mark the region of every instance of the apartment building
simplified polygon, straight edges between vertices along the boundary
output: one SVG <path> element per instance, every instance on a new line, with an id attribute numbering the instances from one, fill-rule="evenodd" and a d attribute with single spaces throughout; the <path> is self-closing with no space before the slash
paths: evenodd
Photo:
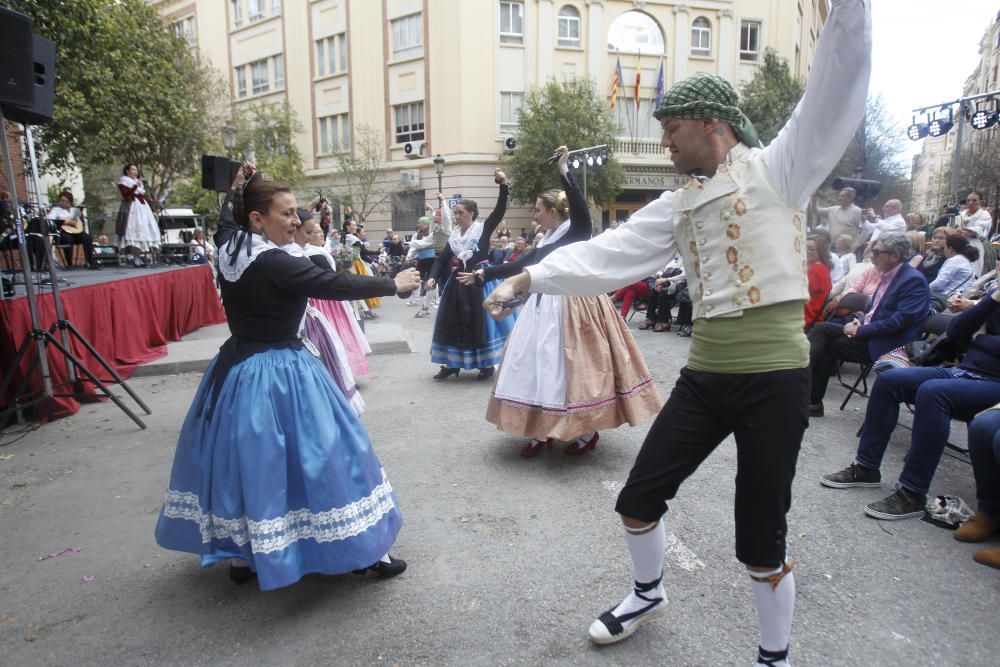
<path id="1" fill-rule="evenodd" d="M 617 61 L 624 77 L 615 112 L 623 131 L 612 151 L 627 171 L 625 189 L 614 202 L 599 202 L 603 220 L 623 218 L 680 180 L 659 146 L 659 127 L 650 116 L 661 62 L 665 86 L 699 71 L 713 72 L 737 82 L 751 79 L 768 46 L 788 60 L 795 74 L 806 77 L 820 31 L 829 11 L 829 0 L 205 0 L 149 0 L 202 57 L 223 72 L 230 84 L 234 110 L 257 102 L 288 101 L 306 130 L 296 138 L 312 186 L 331 188 L 339 157 L 355 147 L 359 126 L 374 128 L 384 139 L 383 173 L 386 183 L 407 182 L 419 190 L 409 199 L 370 217 L 368 228 L 412 229 L 424 201 L 432 201 L 439 185 L 433 158 L 439 154 L 445 161 L 441 182 L 445 196 L 474 198 L 488 212 L 497 194 L 491 175 L 507 139 L 517 133 L 517 112 L 527 91 L 549 80 L 589 76 L 608 97 Z M 528 207 L 512 207 L 507 219 L 515 230 L 530 219 Z M 637 71 L 641 81 L 636 105 L 634 87 Z"/>

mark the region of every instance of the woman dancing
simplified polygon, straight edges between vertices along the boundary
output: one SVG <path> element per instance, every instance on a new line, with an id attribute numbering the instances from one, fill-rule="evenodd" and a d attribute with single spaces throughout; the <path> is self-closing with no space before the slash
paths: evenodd
<path id="1" fill-rule="evenodd" d="M 478 380 L 492 377 L 514 318 L 496 322 L 484 313 L 481 306 L 483 300 L 499 282 L 491 282 L 482 287 L 447 280 L 442 292 L 432 340 L 431 361 L 442 365 L 434 379 L 444 379 L 452 375 L 458 376 L 461 369 L 479 369 Z M 495 181 L 500 187 L 497 205 L 485 222 L 478 222 L 478 203 L 465 198 L 454 207 L 455 222 L 447 245 L 436 261 L 426 284 L 427 290 L 431 290 L 454 272 L 470 272 L 476 268 L 488 266 L 487 258 L 490 248 L 490 238 L 505 214 L 509 189 L 506 175 L 499 169 L 495 169 Z"/>
<path id="2" fill-rule="evenodd" d="M 633 426 L 657 413 L 663 404 L 642 357 L 626 325 L 607 296 L 581 297 L 537 294 L 527 299 L 511 332 L 487 410 L 487 420 L 504 432 L 530 437 L 529 443 L 521 450 L 521 457 L 535 457 L 555 439 L 570 442 L 564 453 L 578 456 L 594 448 L 599 438 L 598 430 L 614 428 L 626 422 Z M 559 247 L 590 238 L 592 230 L 587 203 L 567 165 L 568 148 L 561 146 L 556 149 L 558 168 L 565 191 L 551 190 L 536 198 L 534 217 L 545 236 L 538 245 L 515 262 L 477 270 L 473 275 L 459 274 L 458 281 L 477 280 L 488 283 L 520 273 L 526 266 L 534 264 Z"/>
<path id="3" fill-rule="evenodd" d="M 224 225 L 217 234 L 222 297 L 232 335 L 207 370 L 181 430 L 165 501 L 156 529 L 156 541 L 165 548 L 198 554 L 204 567 L 231 558 L 230 577 L 239 584 L 257 578 L 262 590 L 285 587 L 309 573 L 334 574 L 369 569 L 384 577 L 403 572 L 407 564 L 388 555 L 402 521 L 393 491 L 364 429 L 326 369 L 304 347 L 297 334 L 308 298 L 347 299 L 409 291 L 420 284 L 416 270 L 401 271 L 394 280 L 360 276 L 323 270 L 304 257 L 293 257 L 280 248 L 292 241 L 297 222 L 295 197 L 285 184 L 264 180 L 247 164 L 247 183 L 233 192 L 234 225 Z"/>

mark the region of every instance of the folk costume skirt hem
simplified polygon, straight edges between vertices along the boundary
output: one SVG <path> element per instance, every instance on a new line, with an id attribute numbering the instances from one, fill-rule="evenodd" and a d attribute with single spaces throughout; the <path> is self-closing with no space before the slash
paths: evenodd
<path id="1" fill-rule="evenodd" d="M 532 296 L 524 307 L 510 336 L 488 405 L 486 419 L 504 432 L 544 440 L 550 438 L 567 441 L 585 433 L 614 428 L 626 423 L 634 426 L 658 413 L 663 403 L 631 333 L 607 296 L 578 297 Z"/>
<path id="2" fill-rule="evenodd" d="M 488 315 L 482 305 L 487 296 L 500 284 L 500 280 L 488 281 L 483 287 L 464 285 L 454 279 L 450 279 L 441 295 L 435 325 L 431 350 L 431 361 L 450 368 L 470 369 L 487 368 L 499 363 L 507 336 L 513 328 L 517 314 L 498 322 Z"/>
<path id="3" fill-rule="evenodd" d="M 361 423 L 322 364 L 305 349 L 271 349 L 253 355 L 233 365 L 213 398 L 214 360 L 207 371 L 180 433 L 166 498 L 154 533 L 161 547 L 200 555 L 204 567 L 229 558 L 245 559 L 256 572 L 262 591 L 288 586 L 309 573 L 338 574 L 369 566 L 390 550 L 403 523 L 394 493 Z"/>

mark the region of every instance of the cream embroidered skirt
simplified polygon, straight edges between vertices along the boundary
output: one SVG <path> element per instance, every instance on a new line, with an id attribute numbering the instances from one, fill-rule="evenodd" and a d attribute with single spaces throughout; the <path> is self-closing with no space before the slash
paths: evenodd
<path id="1" fill-rule="evenodd" d="M 532 295 L 521 310 L 507 343 L 487 411 L 487 420 L 505 432 L 543 440 L 550 438 L 566 441 L 592 431 L 614 428 L 624 423 L 635 425 L 659 412 L 662 401 L 641 355 L 626 325 L 607 297 L 572 297 L 553 295 Z"/>

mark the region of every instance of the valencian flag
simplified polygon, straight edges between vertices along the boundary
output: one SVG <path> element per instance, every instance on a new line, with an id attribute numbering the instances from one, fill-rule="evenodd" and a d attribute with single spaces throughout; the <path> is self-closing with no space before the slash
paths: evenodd
<path id="1" fill-rule="evenodd" d="M 654 103 L 654 109 L 658 109 L 662 102 L 664 95 L 664 71 L 663 60 L 661 56 L 657 82 L 656 85 L 656 95 Z"/>
<path id="2" fill-rule="evenodd" d="M 610 100 L 610 106 L 611 110 L 614 110 L 619 89 L 623 82 L 622 77 L 620 63 L 620 57 L 616 59 L 616 67 L 613 79 Z"/>
<path id="3" fill-rule="evenodd" d="M 640 83 L 641 73 L 640 69 L 641 49 L 637 54 L 637 61 L 635 78 L 634 95 L 635 102 L 637 111 L 638 111 L 640 104 L 639 92 L 640 90 Z"/>

